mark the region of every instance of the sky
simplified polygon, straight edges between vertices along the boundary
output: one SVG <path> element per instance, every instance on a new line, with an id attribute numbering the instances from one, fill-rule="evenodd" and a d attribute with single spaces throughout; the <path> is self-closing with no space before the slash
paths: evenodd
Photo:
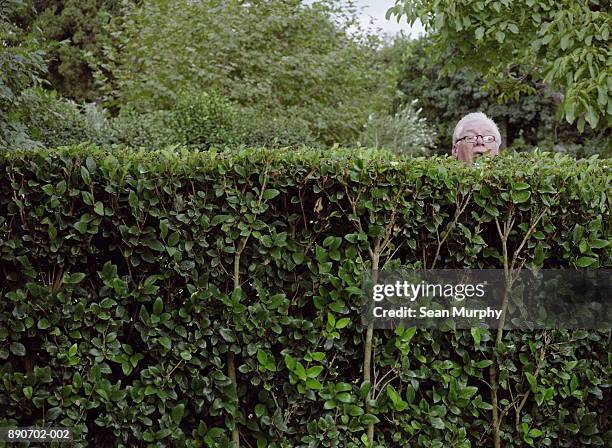
<path id="1" fill-rule="evenodd" d="M 405 34 L 415 37 L 424 33 L 423 27 L 420 22 L 416 22 L 411 28 L 403 16 L 399 24 L 395 16 L 386 21 L 385 17 L 386 11 L 395 4 L 395 0 L 355 0 L 355 3 L 362 11 L 360 18 L 361 23 L 366 27 L 371 27 L 370 22 L 373 19 L 374 25 L 373 29 L 382 28 L 381 32 L 393 35 L 399 33 L 402 29 Z"/>
<path id="2" fill-rule="evenodd" d="M 411 27 L 408 23 L 405 17 L 402 17 L 400 23 L 397 22 L 397 18 L 393 17 L 388 20 L 385 19 L 386 10 L 395 5 L 395 0 L 353 0 L 360 13 L 359 19 L 364 28 L 380 34 L 397 35 L 401 30 L 408 36 L 415 38 L 425 33 L 421 23 L 418 21 Z M 311 4 L 316 0 L 303 0 L 305 4 Z"/>

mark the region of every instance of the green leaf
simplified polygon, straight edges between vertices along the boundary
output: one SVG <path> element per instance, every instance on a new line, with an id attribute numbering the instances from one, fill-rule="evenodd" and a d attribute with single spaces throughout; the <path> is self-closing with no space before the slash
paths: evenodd
<path id="1" fill-rule="evenodd" d="M 81 234 L 85 234 L 87 232 L 88 228 L 88 224 L 90 220 L 91 219 L 85 219 L 84 215 L 80 220 L 73 225 Z"/>
<path id="2" fill-rule="evenodd" d="M 474 386 L 469 386 L 463 388 L 459 390 L 459 397 L 462 399 L 468 399 L 478 392 L 478 388 Z"/>
<path id="3" fill-rule="evenodd" d="M 598 239 L 594 240 L 589 243 L 591 248 L 596 249 L 601 249 L 609 246 L 610 242 L 606 240 Z"/>
<path id="4" fill-rule="evenodd" d="M 257 358 L 259 362 L 262 366 L 265 366 L 268 360 L 268 357 L 265 351 L 258 349 L 257 354 Z"/>
<path id="5" fill-rule="evenodd" d="M 260 403 L 255 406 L 255 415 L 259 418 L 266 414 L 267 409 L 266 406 Z"/>
<path id="6" fill-rule="evenodd" d="M 151 240 L 147 240 L 144 244 L 150 248 L 154 250 L 159 252 L 163 252 L 165 249 L 164 247 L 159 240 L 155 239 L 149 239 Z"/>
<path id="7" fill-rule="evenodd" d="M 134 191 L 130 191 L 128 197 L 128 202 L 132 209 L 137 210 L 138 208 L 138 198 L 135 192 Z"/>
<path id="8" fill-rule="evenodd" d="M 483 360 L 476 363 L 475 362 L 475 367 L 480 368 L 480 369 L 488 367 L 493 364 L 493 361 L 491 360 Z"/>
<path id="9" fill-rule="evenodd" d="M 27 386 L 22 389 L 23 393 L 26 398 L 30 399 L 32 398 L 32 394 L 33 390 L 31 386 Z"/>
<path id="10" fill-rule="evenodd" d="M 328 312 L 327 315 L 328 323 L 331 328 L 335 328 L 336 321 L 334 316 L 333 314 Z"/>
<path id="11" fill-rule="evenodd" d="M 475 36 L 477 40 L 482 40 L 484 35 L 485 29 L 483 26 L 479 27 L 475 30 Z"/>
<path id="12" fill-rule="evenodd" d="M 293 252 L 292 254 L 292 258 L 295 264 L 298 265 L 303 263 L 305 258 L 303 253 L 299 252 Z"/>
<path id="13" fill-rule="evenodd" d="M 96 388 L 96 393 L 106 401 L 109 401 L 110 399 L 109 395 L 106 389 L 99 388 L 97 390 Z"/>
<path id="14" fill-rule="evenodd" d="M 571 36 L 568 34 L 566 34 L 561 38 L 560 43 L 560 47 L 562 50 L 566 50 L 568 47 L 570 42 Z"/>
<path id="15" fill-rule="evenodd" d="M 278 190 L 274 189 L 268 189 L 263 192 L 263 197 L 265 200 L 269 200 L 272 199 L 280 194 L 280 193 Z"/>
<path id="16" fill-rule="evenodd" d="M 478 408 L 486 410 L 492 410 L 493 408 L 493 407 L 490 403 L 484 402 L 480 401 L 482 402 L 477 402 L 476 405 Z"/>
<path id="17" fill-rule="evenodd" d="M 185 405 L 181 403 L 173 408 L 171 412 L 171 416 L 173 421 L 178 425 L 181 421 L 185 413 Z"/>
<path id="18" fill-rule="evenodd" d="M 295 367 L 294 372 L 298 377 L 300 380 L 305 381 L 307 380 L 307 376 L 306 371 L 302 364 L 298 361 Z"/>
<path id="19" fill-rule="evenodd" d="M 56 194 L 60 196 L 64 194 L 67 188 L 67 186 L 66 181 L 62 180 L 57 185 L 55 189 L 56 190 Z"/>
<path id="20" fill-rule="evenodd" d="M 235 342 L 235 338 L 233 333 L 230 329 L 226 328 L 222 328 L 219 330 L 220 334 L 225 341 L 231 343 Z"/>
<path id="21" fill-rule="evenodd" d="M 81 170 L 81 176 L 83 180 L 86 185 L 90 185 L 91 183 L 91 177 L 89 173 L 89 172 L 85 166 L 81 166 L 80 172 Z"/>
<path id="22" fill-rule="evenodd" d="M 69 348 L 68 352 L 68 356 L 72 357 L 76 355 L 78 350 L 78 347 L 76 343 Z"/>
<path id="23" fill-rule="evenodd" d="M 322 366 L 312 366 L 314 367 L 310 367 L 306 372 L 306 375 L 310 378 L 315 378 L 323 371 L 324 367 Z"/>
<path id="24" fill-rule="evenodd" d="M 64 283 L 69 284 L 77 284 L 81 282 L 85 277 L 86 275 L 83 273 L 78 272 L 68 275 L 66 275 L 64 279 Z"/>
<path id="25" fill-rule="evenodd" d="M 535 376 L 528 372 L 525 372 L 525 375 L 531 387 L 532 392 L 535 392 L 537 388 L 537 382 Z"/>
<path id="26" fill-rule="evenodd" d="M 534 253 L 534 259 L 533 261 L 535 265 L 540 266 L 543 264 L 544 258 L 544 251 L 543 246 L 541 242 L 538 242 L 538 243 L 535 248 Z"/>
<path id="27" fill-rule="evenodd" d="M 169 224 L 167 219 L 163 219 L 165 220 L 161 220 L 159 225 L 161 233 L 161 238 L 164 239 L 165 239 L 168 233 L 169 228 Z"/>
<path id="28" fill-rule="evenodd" d="M 89 156 L 86 159 L 86 165 L 88 169 L 90 172 L 94 172 L 96 170 L 97 166 L 97 165 L 93 158 Z"/>
<path id="29" fill-rule="evenodd" d="M 364 381 L 360 387 L 360 389 L 359 394 L 361 399 L 364 400 L 368 395 L 371 389 L 371 382 L 369 381 Z"/>
<path id="30" fill-rule="evenodd" d="M 599 121 L 599 115 L 594 107 L 593 107 L 589 105 L 586 112 L 585 117 L 586 120 L 592 128 L 596 128 Z"/>
<path id="31" fill-rule="evenodd" d="M 306 386 L 311 389 L 316 390 L 321 390 L 323 387 L 321 383 L 317 380 L 312 378 L 308 378 L 305 382 Z"/>
<path id="32" fill-rule="evenodd" d="M 159 315 L 163 312 L 164 306 L 164 305 L 163 301 L 161 297 L 157 297 L 154 303 L 153 308 L 153 313 L 157 315 Z"/>
<path id="33" fill-rule="evenodd" d="M 26 350 L 24 345 L 18 342 L 12 342 L 9 347 L 10 352 L 17 356 L 25 356 L 26 354 Z"/>
<path id="34" fill-rule="evenodd" d="M 536 438 L 539 437 L 543 434 L 541 430 L 534 428 L 529 431 L 529 436 L 532 437 Z"/>
<path id="35" fill-rule="evenodd" d="M 288 354 L 287 353 L 284 357 L 285 364 L 289 370 L 293 371 L 295 369 L 296 365 L 296 360 Z"/>
<path id="36" fill-rule="evenodd" d="M 380 421 L 375 415 L 369 414 L 363 414 L 359 419 L 362 424 L 366 425 L 379 423 Z"/>
<path id="37" fill-rule="evenodd" d="M 43 330 L 49 328 L 51 325 L 48 319 L 46 318 L 42 318 L 38 321 L 37 326 L 37 328 Z"/>
<path id="38" fill-rule="evenodd" d="M 517 182 L 512 184 L 512 189 L 515 190 L 528 190 L 532 187 L 529 184 L 521 182 Z"/>
<path id="39" fill-rule="evenodd" d="M 475 345 L 478 346 L 480 345 L 481 339 L 481 332 L 480 328 L 478 328 L 474 327 L 476 328 L 471 328 L 470 332 L 474 340 Z"/>
<path id="40" fill-rule="evenodd" d="M 166 336 L 164 336 L 160 338 L 159 341 L 162 346 L 168 350 L 170 350 L 172 346 L 171 339 Z"/>
<path id="41" fill-rule="evenodd" d="M 179 242 L 180 238 L 180 234 L 177 232 L 173 232 L 170 236 L 168 240 L 168 245 L 170 246 L 174 246 Z"/>
<path id="42" fill-rule="evenodd" d="M 350 393 L 346 392 L 342 392 L 337 394 L 336 393 L 335 399 L 343 403 L 349 403 L 352 401 L 352 397 Z"/>
<path id="43" fill-rule="evenodd" d="M 320 362 L 324 360 L 325 358 L 325 353 L 321 352 L 315 352 L 311 354 L 311 357 L 313 361 Z"/>
<path id="44" fill-rule="evenodd" d="M 523 203 L 528 201 L 531 195 L 531 192 L 527 190 L 515 190 L 513 191 L 512 192 L 512 199 L 515 204 Z"/>
<path id="45" fill-rule="evenodd" d="M 581 257 L 576 261 L 576 265 L 579 267 L 584 268 L 592 265 L 596 263 L 597 263 L 597 259 L 592 257 L 584 256 L 582 257 Z"/>
<path id="46" fill-rule="evenodd" d="M 95 203 L 94 208 L 94 212 L 99 215 L 104 216 L 104 207 L 102 202 L 99 201 Z"/>
<path id="47" fill-rule="evenodd" d="M 122 371 L 124 375 L 129 375 L 133 370 L 133 366 L 128 362 L 125 361 L 121 363 Z"/>
<path id="48" fill-rule="evenodd" d="M 350 318 L 343 318 L 339 320 L 338 320 L 335 326 L 336 329 L 341 329 L 346 327 L 350 322 Z"/>
<path id="49" fill-rule="evenodd" d="M 444 430 L 446 427 L 444 423 L 440 417 L 434 417 L 430 416 L 429 420 L 432 427 L 433 427 L 440 430 Z"/>

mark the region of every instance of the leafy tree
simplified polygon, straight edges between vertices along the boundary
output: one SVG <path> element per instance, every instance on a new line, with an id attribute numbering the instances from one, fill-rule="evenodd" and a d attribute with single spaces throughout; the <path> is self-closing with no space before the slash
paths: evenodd
<path id="1" fill-rule="evenodd" d="M 502 98 L 518 97 L 525 93 L 533 93 L 531 82 L 545 82 L 551 89 L 563 92 L 560 110 L 570 124 L 575 122 L 582 133 L 586 122 L 593 128 L 609 129 L 612 125 L 612 52 L 609 46 L 609 36 L 612 23 L 609 1 L 601 0 L 441 0 L 396 0 L 396 5 L 387 12 L 388 16 L 406 16 L 412 24 L 418 18 L 430 33 L 438 49 L 437 55 L 450 73 L 466 65 L 485 75 L 490 87 L 501 93 Z"/>
<path id="2" fill-rule="evenodd" d="M 107 104 L 118 106 L 132 105 L 142 111 L 148 111 L 171 108 L 179 92 L 186 90 L 214 90 L 239 105 L 265 111 L 272 117 L 290 117 L 308 122 L 313 134 L 325 143 L 352 141 L 356 138 L 366 120 L 371 107 L 373 94 L 380 90 L 378 68 L 373 62 L 378 40 L 359 33 L 350 34 L 349 27 L 356 24 L 352 10 L 335 0 L 318 1 L 308 6 L 300 0 L 272 1 L 212 1 L 202 2 L 156 0 L 129 9 L 124 16 L 113 21 L 109 31 L 117 39 L 105 48 L 105 54 L 97 74 L 107 96 Z"/>
<path id="3" fill-rule="evenodd" d="M 44 53 L 38 46 L 38 41 L 26 37 L 24 31 L 16 19 L 23 11 L 24 6 L 17 0 L 0 0 L 0 147 L 33 147 L 38 146 L 37 142 L 31 139 L 23 122 L 22 110 L 32 102 L 33 96 L 27 89 L 42 83 L 42 77 L 46 70 L 46 66 L 43 57 Z"/>
<path id="4" fill-rule="evenodd" d="M 399 105 L 414 99 L 418 100 L 418 107 L 422 108 L 422 114 L 438 131 L 440 152 L 448 152 L 452 145 L 451 136 L 455 125 L 462 116 L 472 111 L 482 111 L 494 119 L 500 128 L 503 139 L 503 146 L 535 146 L 552 148 L 554 144 L 565 143 L 582 144 L 586 139 L 593 140 L 597 134 L 587 130 L 580 136 L 572 125 L 555 121 L 555 110 L 559 102 L 558 95 L 541 82 L 527 81 L 533 93 L 503 102 L 497 101 L 496 96 L 486 89 L 486 80 L 465 66 L 450 74 L 441 75 L 445 65 L 431 56 L 435 49 L 429 37 L 412 41 L 401 40 L 396 43 L 404 48 L 399 61 L 398 90 L 404 95 L 398 98 Z"/>
<path id="5" fill-rule="evenodd" d="M 29 8 L 21 10 L 20 20 L 27 24 L 48 46 L 48 79 L 52 88 L 58 91 L 65 97 L 80 101 L 95 101 L 99 95 L 94 84 L 92 68 L 89 61 L 96 58 L 100 55 L 102 44 L 108 40 L 104 26 L 114 17 L 122 12 L 125 1 L 119 0 L 28 0 Z"/>

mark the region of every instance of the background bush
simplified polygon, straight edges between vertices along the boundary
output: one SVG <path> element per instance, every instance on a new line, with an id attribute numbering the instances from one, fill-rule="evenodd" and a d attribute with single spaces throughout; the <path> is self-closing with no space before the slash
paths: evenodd
<path id="1" fill-rule="evenodd" d="M 420 116 L 421 109 L 415 110 L 416 99 L 410 104 L 405 104 L 392 115 L 371 115 L 361 135 L 360 142 L 367 147 L 388 149 L 398 154 L 415 155 L 425 155 L 433 149 L 437 138 L 437 134 L 434 128 L 428 124 L 425 118 Z"/>
<path id="2" fill-rule="evenodd" d="M 290 113 L 278 116 L 275 116 L 264 110 L 259 110 L 255 108 L 244 108 L 239 111 L 239 119 L 237 132 L 239 135 L 239 142 L 245 146 L 273 148 L 282 147 L 295 147 L 300 146 L 317 147 L 322 145 L 317 140 L 310 130 L 308 123 L 304 120 Z"/>
<path id="3" fill-rule="evenodd" d="M 367 329 L 361 324 L 359 288 L 362 274 L 376 265 L 443 268 L 500 268 L 502 260 L 496 221 L 513 222 L 507 246 L 520 262 L 545 268 L 610 267 L 610 169 L 606 161 L 534 154 L 495 157 L 474 169 L 448 158 L 411 159 L 373 150 L 197 152 L 103 150 L 83 146 L 59 150 L 0 152 L 0 375 L 0 424 L 74 427 L 78 446 L 228 446 L 236 428 L 245 447 L 363 447 L 368 425 L 375 424 L 375 442 L 380 446 L 432 447 L 492 445 L 489 369 L 494 365 L 499 375 L 499 407 L 507 410 L 500 427 L 503 446 L 610 446 L 612 436 L 608 416 L 610 364 L 608 331 L 505 331 L 501 344 L 494 348 L 494 334 L 484 329 L 448 332 L 411 329 L 373 332 L 373 379 L 364 383 L 363 358 Z"/>
<path id="4" fill-rule="evenodd" d="M 28 92 L 32 97 L 25 112 L 24 123 L 31 138 L 42 146 L 51 147 L 76 144 L 82 142 L 93 142 L 100 143 L 104 142 L 106 120 L 101 110 L 94 105 L 79 105 L 72 101 L 59 97 L 56 93 L 38 89 Z"/>
<path id="5" fill-rule="evenodd" d="M 196 148 L 207 149 L 211 146 L 236 144 L 238 138 L 237 131 L 237 115 L 236 108 L 225 98 L 214 92 L 195 92 L 182 93 L 178 98 L 172 112 L 173 124 L 180 143 Z"/>
<path id="6" fill-rule="evenodd" d="M 125 145 L 134 148 L 145 148 L 151 150 L 165 147 L 177 143 L 178 141 L 177 133 L 174 127 L 173 116 L 171 112 L 163 110 L 146 113 L 140 113 L 130 109 L 124 109 L 115 117 L 108 120 L 106 126 L 106 136 L 108 143 Z"/>

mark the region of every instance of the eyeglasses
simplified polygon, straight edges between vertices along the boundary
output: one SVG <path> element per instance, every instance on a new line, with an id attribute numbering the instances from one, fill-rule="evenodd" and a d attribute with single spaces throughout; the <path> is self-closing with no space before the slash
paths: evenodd
<path id="1" fill-rule="evenodd" d="M 468 143 L 476 143 L 478 137 L 481 137 L 484 143 L 491 143 L 496 141 L 495 136 L 491 135 L 478 135 L 474 136 L 468 136 L 458 139 L 457 142 L 464 140 Z"/>

